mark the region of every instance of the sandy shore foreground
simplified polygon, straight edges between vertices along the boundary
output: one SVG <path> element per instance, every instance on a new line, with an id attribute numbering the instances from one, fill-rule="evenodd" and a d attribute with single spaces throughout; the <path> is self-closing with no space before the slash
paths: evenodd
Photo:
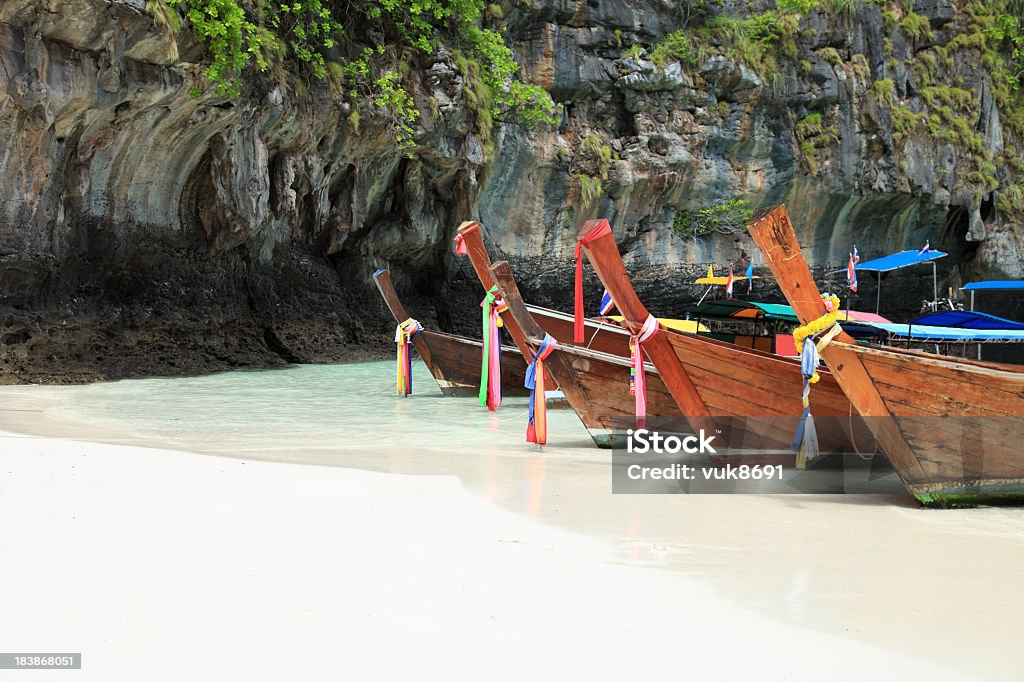
<path id="1" fill-rule="evenodd" d="M 618 562 L 607 542 L 543 525 L 472 495 L 453 476 L 410 476 L 345 469 L 203 456 L 182 452 L 1 434 L 0 501 L 4 548 L 0 569 L 0 642 L 4 651 L 83 652 L 82 671 L 4 672 L 3 679 L 176 680 L 321 680 L 361 679 L 532 680 L 635 679 L 644 674 L 703 680 L 996 679 L 994 668 L 1017 680 L 1022 670 L 1013 652 L 996 650 L 978 675 L 928 661 L 929 651 L 901 653 L 848 638 L 797 628 L 741 606 L 689 576 Z M 984 557 L 960 557 L 977 563 L 978 581 L 987 581 Z M 957 646 L 953 641 L 934 641 L 936 649 Z"/>

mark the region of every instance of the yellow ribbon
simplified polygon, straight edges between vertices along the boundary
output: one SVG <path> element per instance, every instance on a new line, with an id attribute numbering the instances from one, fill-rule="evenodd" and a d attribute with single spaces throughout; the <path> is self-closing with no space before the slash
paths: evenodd
<path id="1" fill-rule="evenodd" d="M 809 336 L 813 336 L 831 327 L 832 328 L 825 336 L 814 343 L 819 351 L 823 349 L 841 329 L 836 324 L 840 316 L 839 305 L 839 298 L 835 295 L 822 296 L 825 303 L 827 312 L 822 316 L 799 327 L 793 333 L 794 342 L 798 353 L 802 353 L 804 340 Z M 809 381 L 815 384 L 820 378 L 816 371 Z"/>

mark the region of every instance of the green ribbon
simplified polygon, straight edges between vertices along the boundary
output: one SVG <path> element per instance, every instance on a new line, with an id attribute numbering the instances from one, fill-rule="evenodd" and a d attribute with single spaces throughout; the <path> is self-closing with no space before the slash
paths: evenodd
<path id="1" fill-rule="evenodd" d="M 490 315 L 496 299 L 497 285 L 493 285 L 487 292 L 481 304 L 482 314 L 482 354 L 481 375 L 479 393 L 479 403 L 482 407 L 487 405 L 489 370 L 489 366 L 491 350 L 491 342 Z"/>

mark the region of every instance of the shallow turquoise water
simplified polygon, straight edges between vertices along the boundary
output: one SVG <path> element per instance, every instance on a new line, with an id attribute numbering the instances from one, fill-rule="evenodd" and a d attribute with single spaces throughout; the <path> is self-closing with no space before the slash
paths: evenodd
<path id="1" fill-rule="evenodd" d="M 290 461 L 305 459 L 300 454 L 316 452 L 318 464 L 330 451 L 382 449 L 493 454 L 536 453 L 539 448 L 525 442 L 528 398 L 505 398 L 497 414 L 480 406 L 475 398 L 445 398 L 426 369 L 419 361 L 414 366 L 414 395 L 407 397 L 397 396 L 392 362 L 374 362 L 337 365 L 304 365 L 277 370 L 229 372 L 194 378 L 152 378 L 93 384 L 63 394 L 69 397 L 46 411 L 52 416 L 185 449 L 226 454 L 274 455 Z M 588 434 L 572 410 L 549 410 L 551 447 L 592 450 Z"/>

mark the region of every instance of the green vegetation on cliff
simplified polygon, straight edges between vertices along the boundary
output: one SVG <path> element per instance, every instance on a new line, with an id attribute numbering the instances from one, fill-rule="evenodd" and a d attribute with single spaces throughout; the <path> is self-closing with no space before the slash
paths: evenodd
<path id="1" fill-rule="evenodd" d="M 406 83 L 410 65 L 444 49 L 459 67 L 466 82 L 465 101 L 476 113 L 481 132 L 487 134 L 494 120 L 515 121 L 529 126 L 558 123 L 558 110 L 545 89 L 516 79 L 519 67 L 500 33 L 484 26 L 484 22 L 501 20 L 500 6 L 485 12 L 484 0 L 358 0 L 344 4 L 322 0 L 151 0 L 150 9 L 173 28 L 177 23 L 176 10 L 180 7 L 199 38 L 205 42 L 212 57 L 205 74 L 220 95 L 239 96 L 247 67 L 284 76 L 289 65 L 299 65 L 299 85 L 310 77 L 329 80 L 340 94 L 354 103 L 365 97 L 391 117 L 391 128 L 400 147 L 414 147 L 415 124 L 421 113 Z"/>
<path id="2" fill-rule="evenodd" d="M 788 72 L 806 80 L 824 62 L 863 104 L 858 112 L 860 128 L 879 131 L 895 167 L 905 174 L 909 155 L 940 144 L 952 150 L 952 168 L 939 169 L 935 186 L 945 185 L 957 199 L 978 207 L 985 198 L 993 201 L 1006 219 L 1024 222 L 1024 0 L 960 0 L 952 4 L 953 14 L 925 16 L 919 4 L 903 0 L 778 0 L 774 9 L 757 13 L 727 7 L 690 17 L 685 25 L 648 49 L 648 58 L 659 67 L 675 60 L 688 69 L 698 88 L 702 85 L 700 66 L 712 55 L 723 55 L 752 69 L 779 95 L 778 83 L 793 82 Z M 843 114 L 834 102 L 821 104 L 805 100 L 793 110 L 794 145 L 809 175 L 820 175 L 823 161 L 834 158 L 841 136 Z M 811 13 L 824 14 L 828 23 L 852 27 L 854 19 L 881 28 L 885 63 L 869 62 L 864 54 L 853 54 L 845 41 L 828 42 L 812 49 L 804 38 L 813 34 L 822 40 L 821 21 L 805 21 Z M 998 111 L 994 119 L 988 113 L 993 99 Z M 990 129 L 993 119 L 1002 130 Z"/>
<path id="3" fill-rule="evenodd" d="M 688 210 L 680 210 L 674 215 L 673 228 L 677 235 L 695 237 L 714 233 L 729 234 L 741 232 L 745 229 L 753 214 L 753 210 L 749 206 L 749 201 L 745 199 L 734 198 L 713 204 L 705 208 L 694 211 Z"/>

